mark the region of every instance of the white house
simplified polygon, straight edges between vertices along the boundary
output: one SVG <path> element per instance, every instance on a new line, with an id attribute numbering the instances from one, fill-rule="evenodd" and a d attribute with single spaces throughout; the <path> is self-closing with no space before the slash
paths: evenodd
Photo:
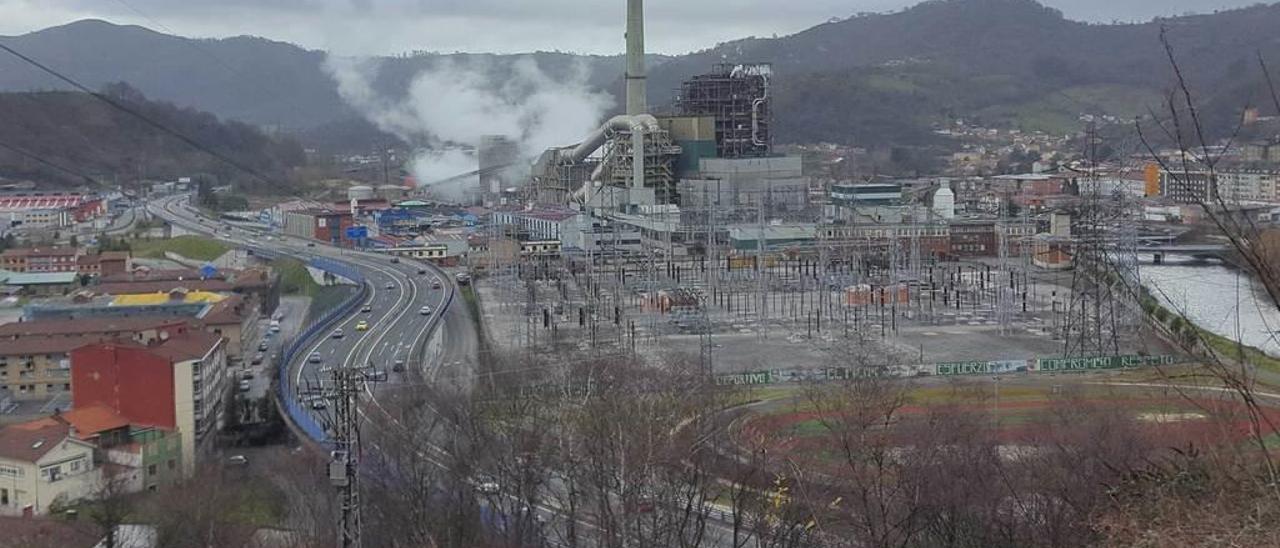
<path id="1" fill-rule="evenodd" d="M 73 430 L 68 424 L 55 418 L 46 418 L 25 423 L 10 425 L 0 430 L 0 515 L 16 515 L 31 516 L 45 514 L 55 502 L 66 503 L 92 496 L 101 485 L 101 470 L 94 465 L 94 445 L 75 439 Z"/>

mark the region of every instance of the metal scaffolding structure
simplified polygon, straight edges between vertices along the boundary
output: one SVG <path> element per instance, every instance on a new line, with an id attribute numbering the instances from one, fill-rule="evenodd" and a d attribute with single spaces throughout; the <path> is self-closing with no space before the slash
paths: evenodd
<path id="1" fill-rule="evenodd" d="M 682 84 L 677 96 L 676 105 L 681 116 L 709 116 L 715 118 L 717 154 L 721 158 L 766 157 L 772 153 L 772 111 L 770 91 L 771 64 L 736 65 L 732 64 L 717 64 L 709 74 L 695 76 Z"/>

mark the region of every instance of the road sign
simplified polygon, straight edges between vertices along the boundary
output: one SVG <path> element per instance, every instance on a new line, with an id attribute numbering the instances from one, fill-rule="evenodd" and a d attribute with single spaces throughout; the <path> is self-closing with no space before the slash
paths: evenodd
<path id="1" fill-rule="evenodd" d="M 353 226 L 346 229 L 346 238 L 353 240 L 362 240 L 368 238 L 368 228 L 363 226 Z"/>

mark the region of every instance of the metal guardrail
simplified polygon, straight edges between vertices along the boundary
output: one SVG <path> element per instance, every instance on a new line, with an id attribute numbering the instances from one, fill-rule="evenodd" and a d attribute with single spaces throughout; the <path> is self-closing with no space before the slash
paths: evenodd
<path id="1" fill-rule="evenodd" d="M 355 268 L 347 264 L 326 259 L 313 259 L 307 264 L 312 267 L 349 280 L 358 284 L 360 288 L 356 293 L 307 327 L 303 329 L 282 354 L 277 364 L 278 382 L 278 396 L 282 405 L 294 424 L 313 440 L 319 443 L 324 443 L 328 440 L 325 430 L 319 423 L 297 399 L 297 388 L 293 386 L 290 374 L 290 364 L 315 341 L 316 337 L 328 332 L 335 322 L 345 317 L 368 298 L 370 290 L 365 277 Z"/>

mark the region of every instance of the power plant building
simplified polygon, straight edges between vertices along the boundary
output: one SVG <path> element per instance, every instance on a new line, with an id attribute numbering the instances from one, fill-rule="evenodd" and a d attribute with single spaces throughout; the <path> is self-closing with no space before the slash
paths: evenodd
<path id="1" fill-rule="evenodd" d="M 770 93 L 771 64 L 717 64 L 711 73 L 697 76 L 683 83 L 676 102 L 681 117 L 713 117 L 718 158 L 766 157 L 772 154 L 772 113 Z"/>

